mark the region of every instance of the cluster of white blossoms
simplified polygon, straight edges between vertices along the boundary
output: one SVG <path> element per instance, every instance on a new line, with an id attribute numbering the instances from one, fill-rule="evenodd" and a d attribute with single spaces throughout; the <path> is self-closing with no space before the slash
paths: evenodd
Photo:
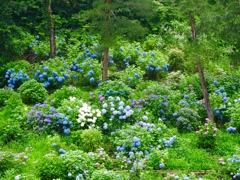
<path id="1" fill-rule="evenodd" d="M 77 122 L 80 123 L 81 127 L 88 127 L 90 130 L 90 128 L 94 128 L 95 126 L 95 124 L 97 120 L 97 118 L 101 117 L 101 111 L 98 109 L 94 109 L 89 105 L 86 103 L 82 103 L 82 107 L 79 109 L 79 113 L 78 117 Z"/>

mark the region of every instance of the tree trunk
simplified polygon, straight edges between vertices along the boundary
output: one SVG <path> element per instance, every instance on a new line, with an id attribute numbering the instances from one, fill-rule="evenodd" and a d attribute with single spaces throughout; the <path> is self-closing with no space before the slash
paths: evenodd
<path id="1" fill-rule="evenodd" d="M 108 65 L 109 51 L 109 47 L 106 47 L 105 51 L 104 52 L 102 71 L 102 81 L 106 81 L 108 77 Z M 109 22 L 110 10 L 111 9 L 107 8 L 105 10 L 105 39 L 108 39 L 109 35 Z M 111 0 L 106 0 L 105 2 L 108 6 L 111 2 Z"/>
<path id="2" fill-rule="evenodd" d="M 56 54 L 56 44 L 54 34 L 54 28 L 52 16 L 51 4 L 51 0 L 47 0 L 47 5 L 46 3 L 47 9 L 47 19 L 49 31 L 50 39 L 50 56 L 53 60 L 55 58 Z"/>
<path id="3" fill-rule="evenodd" d="M 108 62 L 109 52 L 109 48 L 106 48 L 106 50 L 104 52 L 103 64 L 102 75 L 102 81 L 106 81 L 108 77 Z"/>
<path id="4" fill-rule="evenodd" d="M 215 120 L 212 108 L 210 103 L 209 96 L 208 92 L 207 91 L 206 83 L 203 70 L 202 66 L 199 59 L 196 59 L 196 63 L 198 68 L 198 71 L 200 78 L 201 87 L 204 99 L 204 102 L 208 118 L 213 122 L 215 123 Z M 192 13 L 190 13 L 189 16 L 190 16 L 190 20 L 192 35 L 193 40 L 195 40 L 197 39 L 194 23 L 194 19 Z"/>

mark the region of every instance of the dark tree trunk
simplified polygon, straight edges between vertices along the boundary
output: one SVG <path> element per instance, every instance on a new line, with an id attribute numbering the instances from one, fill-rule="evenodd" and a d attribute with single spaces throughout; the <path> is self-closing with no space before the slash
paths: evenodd
<path id="1" fill-rule="evenodd" d="M 103 62 L 102 77 L 102 81 L 106 81 L 108 77 L 108 62 L 109 52 L 109 48 L 106 48 L 105 52 L 104 50 L 104 54 L 103 57 L 104 55 Z"/>
<path id="2" fill-rule="evenodd" d="M 56 44 L 54 34 L 54 28 L 52 16 L 51 4 L 51 0 L 47 0 L 46 2 L 47 12 L 47 20 L 49 32 L 50 38 L 50 56 L 53 60 L 55 58 L 56 54 Z"/>
<path id="3" fill-rule="evenodd" d="M 206 83 L 204 75 L 204 72 L 201 64 L 199 59 L 196 59 L 196 63 L 198 68 L 198 74 L 199 72 L 201 86 L 204 99 L 204 102 L 208 118 L 213 122 L 215 123 L 215 120 L 212 108 L 210 103 L 209 96 L 208 92 L 207 91 Z M 197 39 L 194 23 L 194 19 L 192 13 L 190 13 L 189 16 L 190 16 L 190 20 L 192 35 L 193 40 L 195 40 Z"/>
<path id="4" fill-rule="evenodd" d="M 108 77 L 108 65 L 109 51 L 109 47 L 106 47 L 104 52 L 103 59 L 102 75 L 102 81 L 106 81 Z M 109 39 L 110 34 L 109 33 L 109 23 L 110 9 L 106 8 L 105 11 L 105 38 L 108 39 Z M 111 0 L 106 0 L 105 3 L 109 5 L 111 2 Z"/>

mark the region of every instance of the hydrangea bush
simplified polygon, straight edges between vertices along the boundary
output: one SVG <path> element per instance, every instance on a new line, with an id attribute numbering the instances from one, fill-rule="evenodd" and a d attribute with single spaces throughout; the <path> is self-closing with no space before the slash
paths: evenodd
<path id="1" fill-rule="evenodd" d="M 199 130 L 196 131 L 197 139 L 197 145 L 199 148 L 210 149 L 214 149 L 214 148 L 216 145 L 217 132 L 218 130 L 215 124 L 212 122 L 207 118 L 206 117 L 206 121 L 204 125 L 200 126 L 199 125 Z"/>
<path id="2" fill-rule="evenodd" d="M 93 108 L 93 107 L 88 104 L 84 102 L 82 103 L 82 107 L 80 107 L 78 111 L 79 112 L 78 116 L 77 121 L 83 129 L 86 128 L 94 128 L 96 125 L 97 120 L 102 116 L 100 115 L 102 115 L 100 110 L 98 109 Z"/>
<path id="3" fill-rule="evenodd" d="M 51 133 L 57 132 L 61 133 L 68 134 L 70 133 L 70 129 L 73 125 L 72 121 L 66 116 L 64 114 L 60 113 L 58 113 L 56 109 L 52 106 L 46 102 L 42 104 L 38 104 L 34 105 L 30 112 L 26 115 L 27 119 L 26 126 L 29 130 L 31 130 L 39 132 L 44 131 L 42 132 Z"/>
<path id="4" fill-rule="evenodd" d="M 122 125 L 126 123 L 131 123 L 135 121 L 132 118 L 134 111 L 131 107 L 132 106 L 127 105 L 124 101 L 122 101 L 120 97 L 114 97 L 110 96 L 107 100 L 103 102 L 102 107 L 102 116 L 103 127 L 102 125 L 103 130 L 110 132 L 122 127 Z"/>

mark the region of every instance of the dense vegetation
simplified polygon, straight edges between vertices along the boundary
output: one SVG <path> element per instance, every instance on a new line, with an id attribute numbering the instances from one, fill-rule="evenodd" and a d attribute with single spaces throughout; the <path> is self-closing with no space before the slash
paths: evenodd
<path id="1" fill-rule="evenodd" d="M 240 72 L 239 63 L 240 33 L 239 0 L 224 1 L 164 0 L 160 1 L 150 0 L 87 0 L 4 0 L 0 5 L 0 88 L 0 150 L 0 179 L 6 180 L 19 179 L 35 180 L 72 179 L 110 180 L 117 179 L 135 180 L 176 179 L 210 179 L 240 179 Z"/>

